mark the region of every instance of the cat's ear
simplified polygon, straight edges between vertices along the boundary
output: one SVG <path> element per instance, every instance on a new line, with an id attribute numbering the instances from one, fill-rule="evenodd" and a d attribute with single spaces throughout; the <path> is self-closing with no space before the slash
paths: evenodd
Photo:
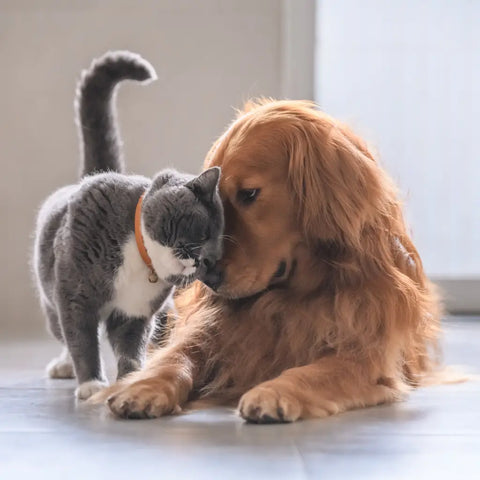
<path id="1" fill-rule="evenodd" d="M 206 170 L 201 174 L 186 184 L 186 187 L 193 191 L 196 196 L 201 199 L 208 202 L 212 202 L 215 193 L 219 182 L 221 170 L 219 167 L 213 167 Z"/>

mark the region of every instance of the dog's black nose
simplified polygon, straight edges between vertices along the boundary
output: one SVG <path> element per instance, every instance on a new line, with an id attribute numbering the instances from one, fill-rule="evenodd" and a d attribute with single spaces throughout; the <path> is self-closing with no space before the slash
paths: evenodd
<path id="1" fill-rule="evenodd" d="M 208 287 L 215 291 L 219 288 L 223 280 L 223 272 L 220 268 L 218 264 L 215 264 L 209 260 L 207 265 L 207 259 L 204 259 L 204 263 L 207 268 L 206 272 L 202 280 Z"/>

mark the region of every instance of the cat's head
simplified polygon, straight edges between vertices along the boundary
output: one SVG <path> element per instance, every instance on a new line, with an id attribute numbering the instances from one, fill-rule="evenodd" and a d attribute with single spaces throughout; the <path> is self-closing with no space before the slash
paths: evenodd
<path id="1" fill-rule="evenodd" d="M 213 167 L 194 177 L 181 174 L 173 170 L 167 170 L 159 173 L 154 179 L 144 198 L 142 210 L 142 229 L 146 248 L 158 276 L 176 285 L 185 285 L 197 278 L 201 280 L 222 256 L 222 239 L 224 224 L 223 207 L 218 191 L 220 168 Z"/>

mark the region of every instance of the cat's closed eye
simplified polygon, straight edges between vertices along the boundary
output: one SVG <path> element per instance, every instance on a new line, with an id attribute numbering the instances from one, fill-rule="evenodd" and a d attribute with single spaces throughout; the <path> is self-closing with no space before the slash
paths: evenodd
<path id="1" fill-rule="evenodd" d="M 206 233 L 202 235 L 198 238 L 198 242 L 201 244 L 205 243 L 209 238 L 209 235 Z"/>

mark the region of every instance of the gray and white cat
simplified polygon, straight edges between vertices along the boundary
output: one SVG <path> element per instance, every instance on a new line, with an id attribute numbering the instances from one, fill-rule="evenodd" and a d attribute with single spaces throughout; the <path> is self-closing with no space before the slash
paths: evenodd
<path id="1" fill-rule="evenodd" d="M 99 349 L 99 324 L 104 321 L 109 341 L 117 358 L 118 378 L 141 367 L 154 322 L 152 317 L 170 299 L 175 285 L 185 285 L 195 279 L 208 279 L 212 284 L 213 267 L 222 254 L 223 212 L 218 192 L 219 168 L 212 168 L 195 177 L 170 170 L 161 171 L 153 180 L 140 176 L 124 175 L 120 141 L 114 103 L 116 87 L 121 80 L 149 81 L 156 77 L 152 66 L 139 56 L 128 52 L 110 52 L 94 62 L 88 71 L 84 72 L 77 93 L 77 117 L 83 153 L 83 177 L 79 183 L 62 188 L 51 195 L 41 207 L 37 221 L 33 263 L 42 308 L 47 316 L 50 332 L 65 345 L 63 353 L 48 365 L 47 370 L 51 378 L 78 378 L 76 396 L 84 400 L 106 385 Z M 156 278 L 141 256 L 135 237 L 135 213 L 141 195 L 140 232 Z"/>

